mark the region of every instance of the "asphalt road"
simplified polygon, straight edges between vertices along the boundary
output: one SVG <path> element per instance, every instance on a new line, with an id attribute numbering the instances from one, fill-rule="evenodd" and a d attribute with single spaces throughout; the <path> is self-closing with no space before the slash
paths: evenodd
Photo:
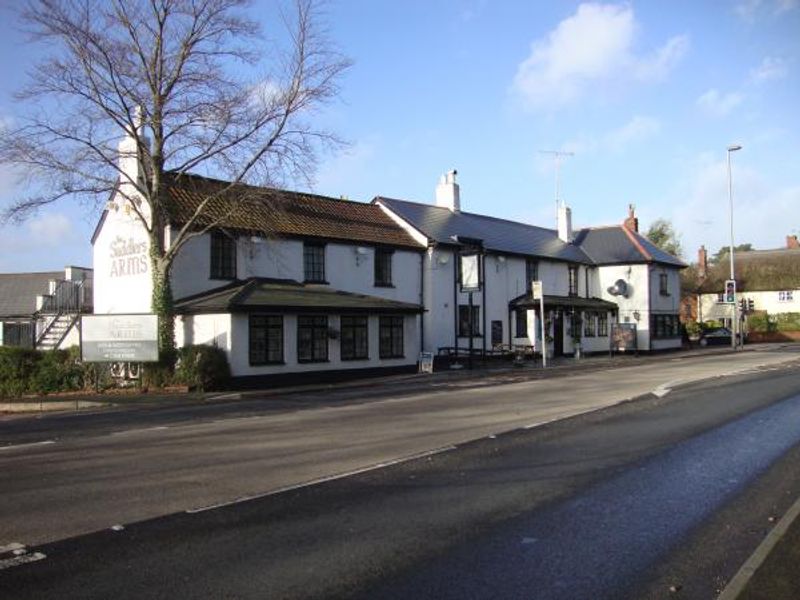
<path id="1" fill-rule="evenodd" d="M 751 372 L 682 386 L 661 397 L 653 396 L 525 430 L 530 416 L 512 397 L 525 392 L 531 405 L 531 389 L 495 388 L 474 407 L 461 396 L 425 399 L 430 410 L 406 415 L 402 401 L 367 403 L 339 410 L 356 412 L 364 430 L 376 424 L 360 411 L 375 406 L 392 427 L 366 432 L 349 431 L 352 445 L 380 448 L 380 438 L 408 436 L 410 418 L 421 433 L 409 441 L 417 450 L 442 441 L 437 435 L 472 436 L 473 440 L 444 446 L 443 451 L 380 469 L 197 512 L 162 511 L 177 513 L 69 539 L 55 534 L 35 549 L 47 558 L 0 571 L 0 596 L 25 598 L 322 597 L 373 597 L 624 598 L 665 597 L 670 581 L 684 598 L 706 598 L 736 571 L 768 526 L 768 517 L 799 495 L 800 375 L 796 366 L 761 359 L 759 368 L 746 361 L 736 365 Z M 73 440 L 68 444 L 11 449 L 2 455 L 3 489 L 16 497 L 41 473 L 40 489 L 68 487 L 68 477 L 83 478 L 84 494 L 104 485 L 119 486 L 119 477 L 107 473 L 98 454 L 126 454 L 129 469 L 137 463 L 137 451 L 171 462 L 184 444 L 187 453 L 197 452 L 204 434 L 212 451 L 199 457 L 196 473 L 224 446 L 225 428 L 206 431 L 183 431 L 181 439 L 163 439 L 164 430 Z M 348 423 L 324 408 L 329 425 L 303 431 L 311 411 L 294 424 L 296 436 L 312 435 L 309 452 L 286 448 L 298 461 L 316 461 L 315 442 Z M 576 412 L 589 409 L 578 396 L 587 392 L 577 377 L 560 386 L 561 404 Z M 224 468 L 248 472 L 246 455 L 261 469 L 267 464 L 254 457 L 267 450 L 262 446 L 223 460 Z M 607 376 L 618 381 L 655 389 L 647 374 L 619 370 Z M 152 496 L 141 488 L 143 473 L 134 468 L 130 493 L 154 511 Z M 14 535 L 47 537 L 25 510 Z M 244 436 L 245 447 L 256 437 L 281 433 L 258 422 L 251 438 L 237 420 L 232 436 Z M 546 414 L 555 410 L 539 381 L 535 401 Z M 474 440 L 479 416 L 489 430 L 508 432 Z M 59 451 L 71 456 L 50 474 L 46 467 Z M 5 506 L 0 514 L 5 539 L 12 517 Z M 75 507 L 64 506 L 53 512 L 69 519 Z M 114 440 L 132 437 L 138 442 L 119 448 Z M 715 364 L 716 372 L 732 372 L 730 356 L 727 365 Z M 102 520 L 120 514 L 101 506 Z M 81 457 L 101 472 L 91 477 Z M 711 373 L 709 364 L 688 378 Z M 83 502 L 78 509 L 92 511 L 92 502 Z"/>

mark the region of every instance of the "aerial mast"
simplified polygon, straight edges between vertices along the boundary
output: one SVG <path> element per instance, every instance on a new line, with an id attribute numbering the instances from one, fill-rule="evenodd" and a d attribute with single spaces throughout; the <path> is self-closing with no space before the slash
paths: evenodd
<path id="1" fill-rule="evenodd" d="M 563 158 L 568 157 L 574 157 L 574 152 L 551 150 L 540 150 L 539 153 L 553 157 L 555 176 L 555 198 L 556 218 L 558 218 L 558 210 L 562 201 L 560 195 L 560 171 Z"/>

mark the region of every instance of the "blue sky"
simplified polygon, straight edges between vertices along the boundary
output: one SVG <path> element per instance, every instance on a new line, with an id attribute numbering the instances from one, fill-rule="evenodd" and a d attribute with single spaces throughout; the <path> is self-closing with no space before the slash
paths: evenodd
<path id="1" fill-rule="evenodd" d="M 314 192 L 364 201 L 380 195 L 432 203 L 436 179 L 448 169 L 458 168 L 463 210 L 554 227 L 554 177 L 552 160 L 539 150 L 574 152 L 562 165 L 561 189 L 577 226 L 621 223 L 629 203 L 635 204 L 642 229 L 658 217 L 670 219 L 681 236 L 686 258 L 693 259 L 700 243 L 714 251 L 729 241 L 726 147 L 735 142 L 744 148 L 733 155 L 735 240 L 764 248 L 783 246 L 786 235 L 800 233 L 800 0 L 757 0 L 594 3 L 535 1 L 433 0 L 427 1 L 333 0 L 326 9 L 331 36 L 355 63 L 343 79 L 341 99 L 317 118 L 352 143 L 346 151 L 321 157 Z M 0 230 L 0 271 L 47 270 L 90 262 L 89 238 L 98 215 L 86 207 L 54 205 L 25 224 Z M 12 123 L 18 110 L 9 93 L 22 82 L 34 50 L 25 47 L 6 19 L 0 26 L 0 49 L 6 73 L 0 84 L 0 120 Z M 7 171 L 0 171 L 0 203 L 14 196 L 15 183 Z M 265 32 L 270 33 L 270 3 L 256 2 L 253 15 L 262 15 Z"/>

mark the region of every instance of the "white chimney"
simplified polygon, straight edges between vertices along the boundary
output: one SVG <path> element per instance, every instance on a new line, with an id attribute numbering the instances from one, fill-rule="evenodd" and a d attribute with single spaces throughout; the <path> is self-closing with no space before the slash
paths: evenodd
<path id="1" fill-rule="evenodd" d="M 138 182 L 144 182 L 144 166 L 139 151 L 136 138 L 130 131 L 126 129 L 125 134 L 118 147 L 119 157 L 120 181 L 123 186 L 127 183 L 129 186 L 131 181 Z M 146 146 L 149 146 L 149 139 L 144 136 L 142 108 L 136 107 L 134 117 L 134 125 L 141 140 Z M 126 192 L 129 194 L 134 190 L 131 190 Z"/>
<path id="2" fill-rule="evenodd" d="M 460 212 L 460 189 L 456 181 L 457 170 L 453 169 L 442 176 L 436 188 L 436 205 L 447 208 L 453 212 Z"/>
<path id="3" fill-rule="evenodd" d="M 570 243 L 572 241 L 573 235 L 571 215 L 571 209 L 563 203 L 560 203 L 558 210 L 558 217 L 557 221 L 558 235 L 559 238 L 566 243 Z"/>

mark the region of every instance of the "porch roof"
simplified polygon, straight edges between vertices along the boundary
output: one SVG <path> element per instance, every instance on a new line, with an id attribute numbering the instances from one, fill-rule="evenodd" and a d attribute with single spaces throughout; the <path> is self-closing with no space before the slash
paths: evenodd
<path id="1" fill-rule="evenodd" d="M 397 301 L 369 295 L 358 294 L 332 289 L 328 286 L 316 284 L 306 284 L 291 280 L 281 279 L 251 278 L 246 280 L 239 281 L 176 301 L 175 306 L 177 314 L 197 314 L 271 311 L 281 313 L 293 312 L 300 313 L 367 313 L 414 314 L 424 312 L 421 305 Z"/>
<path id="2" fill-rule="evenodd" d="M 615 303 L 597 298 L 589 298 L 568 296 L 544 295 L 544 304 L 545 308 L 568 308 L 588 310 L 617 311 L 618 307 Z M 539 308 L 539 300 L 534 300 L 530 294 L 517 297 L 509 303 L 510 308 Z"/>

